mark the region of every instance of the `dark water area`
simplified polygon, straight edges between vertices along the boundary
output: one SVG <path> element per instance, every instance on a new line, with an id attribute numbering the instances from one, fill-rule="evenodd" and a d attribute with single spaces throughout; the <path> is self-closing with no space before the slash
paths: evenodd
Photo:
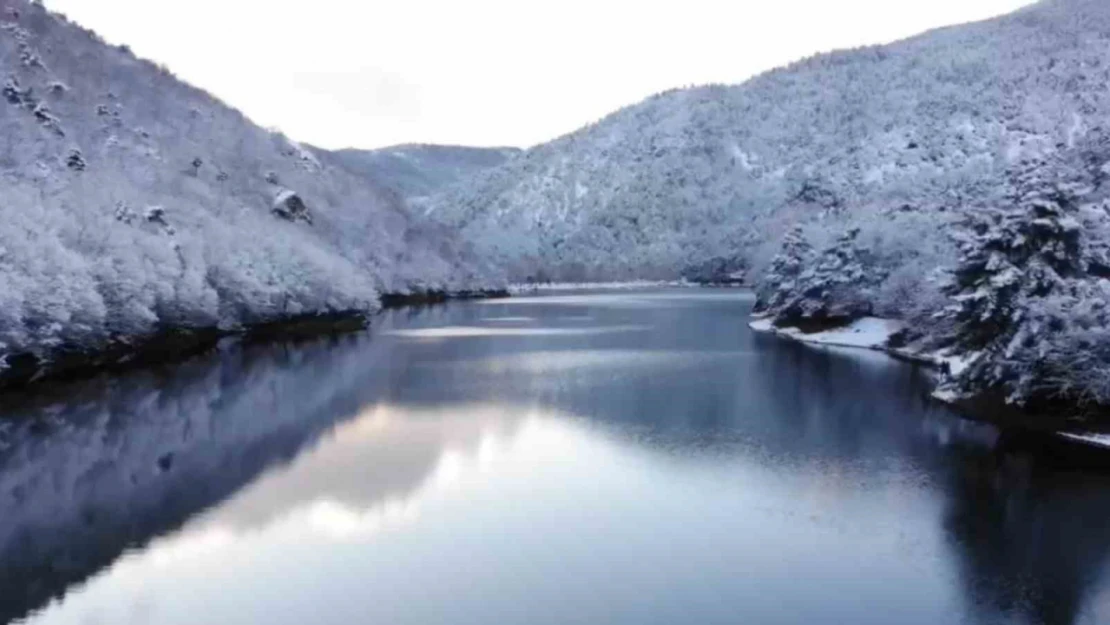
<path id="1" fill-rule="evenodd" d="M 752 301 L 741 291 L 667 290 L 553 295 L 389 311 L 367 333 L 296 345 L 233 345 L 180 366 L 62 387 L 52 395 L 0 402 L 0 623 L 71 624 L 492 624 L 643 623 L 1064 624 L 1110 623 L 1110 475 L 1053 462 L 987 425 L 965 421 L 926 399 L 928 386 L 920 371 L 874 353 L 811 348 L 751 333 L 744 322 Z"/>

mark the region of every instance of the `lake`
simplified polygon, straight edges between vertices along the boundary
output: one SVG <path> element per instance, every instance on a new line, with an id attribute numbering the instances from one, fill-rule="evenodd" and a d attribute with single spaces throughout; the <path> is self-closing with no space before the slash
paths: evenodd
<path id="1" fill-rule="evenodd" d="M 744 291 L 678 289 L 556 294 L 388 311 L 369 332 L 293 345 L 224 345 L 218 352 L 175 366 L 95 380 L 5 402 L 0 432 L 0 621 L 40 624 L 565 624 L 577 623 L 788 624 L 830 623 L 919 625 L 1110 622 L 1110 477 L 1048 462 L 987 425 L 964 421 L 929 400 L 924 373 L 875 353 L 811 348 L 750 332 L 745 323 L 753 301 Z"/>

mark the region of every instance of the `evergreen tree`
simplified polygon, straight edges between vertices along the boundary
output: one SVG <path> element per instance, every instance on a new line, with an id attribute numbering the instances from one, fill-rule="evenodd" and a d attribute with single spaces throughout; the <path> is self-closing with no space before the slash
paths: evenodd
<path id="1" fill-rule="evenodd" d="M 794 226 L 785 236 L 782 242 L 780 252 L 774 257 L 759 286 L 755 308 L 755 313 L 774 315 L 795 295 L 796 282 L 805 267 L 808 266 L 814 255 L 814 250 L 807 240 L 802 226 Z"/>
<path id="2" fill-rule="evenodd" d="M 875 263 L 871 262 L 869 250 L 859 244 L 860 228 L 850 227 L 830 246 L 819 254 L 815 254 L 801 236 L 800 230 L 795 229 L 784 242 L 783 252 L 775 259 L 769 272 L 772 277 L 768 282 L 761 301 L 760 312 L 773 315 L 777 324 L 785 326 L 814 327 L 843 324 L 871 313 L 871 287 L 877 283 Z"/>
<path id="3" fill-rule="evenodd" d="M 1060 160 L 1029 164 L 1015 175 L 1004 205 L 970 211 L 955 236 L 961 253 L 944 291 L 955 301 L 944 313 L 955 328 L 949 343 L 959 352 L 976 356 L 971 365 L 952 376 L 945 385 L 962 396 L 1002 390 L 1009 402 L 1024 405 L 1058 399 L 1103 402 L 1107 397 L 1086 383 L 1075 384 L 1082 376 L 1062 372 L 1073 367 L 1067 362 L 1091 354 L 1091 337 L 1106 334 L 1105 289 L 1095 283 L 1107 258 L 1099 238 L 1085 236 L 1090 230 L 1102 227 L 1102 223 L 1084 223 L 1082 201 L 1092 188 L 1080 184 L 1083 175 Z M 1105 212 L 1095 210 L 1088 215 L 1105 217 Z"/>
<path id="4" fill-rule="evenodd" d="M 955 236 L 960 254 L 957 265 L 951 272 L 951 281 L 945 290 L 957 303 L 948 311 L 958 326 L 958 344 L 967 349 L 982 349 L 1014 325 L 1024 298 L 1032 296 L 1045 297 L 1065 279 L 1083 272 L 1080 257 L 1080 225 L 1074 216 L 1076 211 L 1074 199 L 1058 189 L 1046 190 L 1038 187 L 1037 180 L 1023 181 L 1018 193 L 1010 197 L 1011 205 L 970 211 Z"/>

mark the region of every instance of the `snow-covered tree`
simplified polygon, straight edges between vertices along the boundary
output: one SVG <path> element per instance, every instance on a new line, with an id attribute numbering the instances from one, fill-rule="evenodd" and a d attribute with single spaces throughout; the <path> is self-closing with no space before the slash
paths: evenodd
<path id="1" fill-rule="evenodd" d="M 954 302 L 942 313 L 951 323 L 950 347 L 970 357 L 971 365 L 955 373 L 947 383 L 949 389 L 963 395 L 1002 392 L 1009 402 L 1043 410 L 1057 399 L 1073 403 L 1108 403 L 1110 394 L 1100 376 L 1110 371 L 1110 354 L 1100 341 L 1110 338 L 1108 284 L 1105 280 L 1107 213 L 1102 206 L 1085 205 L 1096 190 L 1079 163 L 1054 159 L 1028 163 L 1013 177 L 1012 190 L 1000 205 L 970 210 L 955 235 L 960 253 L 945 290 Z"/>
<path id="2" fill-rule="evenodd" d="M 772 260 L 757 289 L 756 313 L 773 315 L 782 310 L 788 302 L 796 297 L 798 288 L 798 279 L 807 266 L 811 263 L 815 253 L 812 247 L 807 241 L 804 230 L 801 226 L 796 226 L 787 232 L 782 241 L 780 251 Z"/>
<path id="3" fill-rule="evenodd" d="M 99 37 L 26 0 L 0 0 L 0 317 L 0 387 L 16 362 L 35 362 L 48 370 L 61 354 L 101 352 L 174 329 L 232 329 L 295 315 L 364 314 L 377 308 L 381 292 L 407 293 L 415 289 L 473 290 L 502 282 L 499 269 L 478 259 L 453 232 L 415 217 L 396 193 L 343 167 L 326 153 L 314 154 L 276 133 L 265 130 L 205 92 L 178 81 L 167 70 L 104 43 Z M 280 188 L 296 189 L 296 199 L 278 203 L 298 224 L 272 215 Z"/>
<path id="4" fill-rule="evenodd" d="M 873 288 L 883 280 L 882 267 L 872 259 L 873 252 L 860 244 L 860 227 L 850 227 L 830 245 L 818 254 L 813 254 L 804 239 L 800 228 L 791 231 L 784 243 L 783 253 L 773 262 L 757 303 L 757 312 L 773 315 L 778 325 L 818 328 L 831 325 L 840 325 L 872 313 Z"/>
<path id="5" fill-rule="evenodd" d="M 1022 298 L 1033 296 L 1042 297 L 1052 293 L 1064 280 L 1077 276 L 1082 270 L 1080 251 L 1081 225 L 1075 217 L 1075 201 L 1058 190 L 1047 190 L 1033 182 L 1033 186 L 1025 182 L 1011 206 L 988 207 L 968 213 L 957 237 L 960 255 L 947 291 L 957 302 L 950 312 L 959 326 L 959 340 L 962 347 L 979 350 L 1015 324 L 1015 316 L 1021 314 Z"/>

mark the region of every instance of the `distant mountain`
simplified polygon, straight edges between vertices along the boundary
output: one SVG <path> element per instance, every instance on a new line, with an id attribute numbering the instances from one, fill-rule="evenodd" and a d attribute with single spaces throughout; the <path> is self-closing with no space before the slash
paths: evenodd
<path id="1" fill-rule="evenodd" d="M 334 158 L 336 163 L 383 186 L 392 188 L 405 197 L 418 197 L 428 195 L 465 180 L 483 170 L 501 165 L 523 152 L 517 148 L 483 148 L 437 145 L 400 145 L 376 150 L 345 149 L 332 152 L 318 151 L 323 158 Z"/>
<path id="2" fill-rule="evenodd" d="M 1006 171 L 1014 164 L 1065 149 L 1095 129 L 1110 127 L 1110 3 L 1103 0 L 1046 0 L 1007 16 L 979 23 L 941 29 L 895 44 L 820 55 L 767 73 L 738 86 L 710 86 L 667 92 L 615 113 L 596 124 L 533 149 L 421 203 L 424 209 L 447 225 L 461 230 L 485 255 L 509 268 L 514 277 L 571 280 L 674 276 L 706 266 L 766 266 L 785 232 L 797 223 L 896 210 L 932 214 L 1001 193 Z M 941 228 L 925 228 L 922 236 L 935 235 Z"/>
<path id="3" fill-rule="evenodd" d="M 261 128 L 205 92 L 178 81 L 167 69 L 137 58 L 125 47 L 111 47 L 93 34 L 27 0 L 0 0 L 0 297 L 0 373 L 29 361 L 52 367 L 58 356 L 128 344 L 147 335 L 179 329 L 234 328 L 311 315 L 375 310 L 381 293 L 472 289 L 499 283 L 498 273 L 485 269 L 447 227 L 414 219 L 396 193 L 331 163 L 282 135 Z"/>

